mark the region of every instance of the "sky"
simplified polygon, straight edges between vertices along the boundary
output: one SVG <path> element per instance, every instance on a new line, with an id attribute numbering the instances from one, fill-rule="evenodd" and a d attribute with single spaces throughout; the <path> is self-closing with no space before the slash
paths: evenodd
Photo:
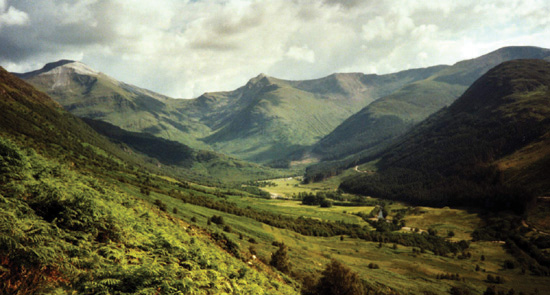
<path id="1" fill-rule="evenodd" d="M 336 72 L 355 72 L 385 74 L 407 69 L 452 63 L 479 56 L 505 46 L 526 45 L 550 48 L 550 0 L 466 0 L 458 1 L 374 0 L 308 0 L 194 0 L 0 0 L 0 65 L 11 72 L 25 72 L 41 68 L 46 63 L 64 59 L 80 61 L 119 80 L 177 98 L 194 98 L 205 92 L 232 90 L 244 85 L 248 80 L 262 73 L 282 79 L 297 80 L 320 78 Z"/>

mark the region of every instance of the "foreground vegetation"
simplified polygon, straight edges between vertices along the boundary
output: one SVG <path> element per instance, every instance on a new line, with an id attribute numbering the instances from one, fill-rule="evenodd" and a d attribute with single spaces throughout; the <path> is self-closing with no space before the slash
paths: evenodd
<path id="1" fill-rule="evenodd" d="M 239 259 L 239 255 L 229 255 L 216 245 L 215 232 L 208 232 L 191 226 L 152 205 L 96 178 L 70 170 L 65 166 L 54 163 L 30 151 L 25 153 L 8 141 L 0 139 L 0 161 L 2 189 L 0 193 L 0 216 L 1 222 L 0 257 L 2 261 L 0 294 L 29 294 L 39 292 L 69 292 L 73 290 L 81 294 L 119 293 L 207 294 L 212 293 L 294 293 L 293 288 L 287 285 L 279 275 L 256 271 Z"/>

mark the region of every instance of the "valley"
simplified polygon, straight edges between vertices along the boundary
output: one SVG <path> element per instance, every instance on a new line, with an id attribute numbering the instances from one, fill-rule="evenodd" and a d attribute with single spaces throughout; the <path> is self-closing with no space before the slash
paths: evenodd
<path id="1" fill-rule="evenodd" d="M 297 81 L 279 79 L 262 74 L 233 91 L 207 93 L 190 100 L 175 99 L 118 81 L 77 61 L 61 60 L 36 71 L 14 75 L 0 68 L 0 294 L 323 294 L 335 286 L 352 294 L 548 294 L 550 284 L 549 167 L 550 93 L 550 50 L 533 47 L 508 47 L 450 66 L 437 66 L 385 74 L 339 73 L 318 79 Z"/>

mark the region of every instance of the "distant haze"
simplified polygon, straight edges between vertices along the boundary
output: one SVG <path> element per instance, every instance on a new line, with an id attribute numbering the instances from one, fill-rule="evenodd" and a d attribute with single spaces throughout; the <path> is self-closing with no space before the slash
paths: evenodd
<path id="1" fill-rule="evenodd" d="M 46 63 L 62 59 L 78 60 L 119 80 L 175 97 L 191 98 L 208 91 L 233 90 L 261 72 L 282 79 L 308 79 L 321 77 L 336 72 L 388 73 L 406 69 L 442 64 L 452 64 L 460 60 L 476 57 L 504 46 L 519 45 L 550 47 L 550 2 L 545 0 L 443 1 L 340 1 L 272 0 L 266 1 L 228 0 L 187 1 L 181 0 L 134 0 L 130 1 L 100 0 L 0 0 L 0 65 L 13 72 L 24 72 L 40 68 Z"/>

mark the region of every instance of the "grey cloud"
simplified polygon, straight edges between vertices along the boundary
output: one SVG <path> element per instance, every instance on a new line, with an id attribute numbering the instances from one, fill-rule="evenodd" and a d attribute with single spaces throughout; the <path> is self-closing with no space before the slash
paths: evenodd
<path id="1" fill-rule="evenodd" d="M 198 1 L 158 0 L 153 3 L 149 0 L 122 1 L 118 0 L 17 0 L 0 9 L 2 14 L 11 6 L 29 17 L 23 26 L 0 26 L 0 65 L 33 65 L 63 58 L 81 59 L 92 67 L 123 81 L 178 97 L 192 97 L 207 91 L 234 89 L 261 72 L 284 79 L 316 78 L 336 72 L 351 71 L 382 73 L 442 63 L 452 63 L 465 58 L 471 58 L 506 45 L 531 45 L 550 48 L 550 3 L 536 0 L 444 1 L 428 2 L 424 1 L 356 0 L 293 1 L 281 0 L 258 1 L 246 0 L 208 0 Z"/>
<path id="2" fill-rule="evenodd" d="M 72 12 L 69 5 L 76 3 L 75 1 L 36 1 L 22 0 L 14 3 L 17 9 L 27 13 L 29 20 L 27 26 L 4 28 L 0 37 L 2 48 L 0 55 L 3 59 L 14 61 L 20 61 L 37 54 L 54 53 L 61 53 L 66 50 L 73 50 L 77 47 L 83 50 L 82 46 L 113 43 L 118 37 L 111 26 L 110 15 L 111 10 L 107 2 L 101 1 L 86 6 L 88 18 L 70 20 Z M 74 9 L 81 9 L 80 6 Z"/>

